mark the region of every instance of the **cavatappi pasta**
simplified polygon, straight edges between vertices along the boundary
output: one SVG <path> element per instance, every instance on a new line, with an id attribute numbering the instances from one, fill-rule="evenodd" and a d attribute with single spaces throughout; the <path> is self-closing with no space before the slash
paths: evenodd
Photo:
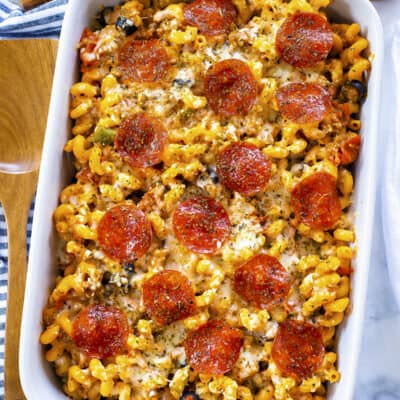
<path id="1" fill-rule="evenodd" d="M 100 10 L 95 27 L 85 29 L 80 42 L 81 80 L 72 86 L 70 116 L 75 122 L 65 151 L 74 155 L 75 180 L 63 190 L 53 219 L 63 247 L 59 261 L 59 273 L 43 314 L 44 329 L 40 339 L 66 394 L 73 399 L 162 399 L 321 400 L 327 397 L 327 385 L 341 379 L 336 367 L 335 334 L 349 307 L 350 279 L 356 237 L 349 213 L 353 188 L 352 163 L 356 160 L 361 143 L 359 110 L 366 93 L 366 76 L 371 65 L 366 55 L 368 41 L 361 35 L 359 25 L 328 22 L 324 9 L 330 0 L 199 0 L 186 4 L 159 0 L 139 2 L 135 0 Z"/>

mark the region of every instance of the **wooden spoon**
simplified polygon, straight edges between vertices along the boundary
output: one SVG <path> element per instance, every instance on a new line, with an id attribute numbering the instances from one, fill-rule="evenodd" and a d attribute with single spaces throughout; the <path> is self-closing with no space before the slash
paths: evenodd
<path id="1" fill-rule="evenodd" d="M 35 7 L 41 4 L 50 1 L 48 0 L 21 0 L 21 3 L 24 9 L 27 10 Z"/>
<path id="2" fill-rule="evenodd" d="M 0 86 L 2 90 L 0 94 L 0 200 L 3 206 L 7 222 L 9 250 L 8 257 L 8 294 L 5 347 L 5 400 L 19 400 L 24 398 L 19 379 L 18 356 L 21 317 L 24 293 L 27 261 L 26 252 L 26 228 L 29 209 L 36 188 L 37 178 L 48 107 L 57 46 L 56 40 L 36 40 L 0 41 Z"/>

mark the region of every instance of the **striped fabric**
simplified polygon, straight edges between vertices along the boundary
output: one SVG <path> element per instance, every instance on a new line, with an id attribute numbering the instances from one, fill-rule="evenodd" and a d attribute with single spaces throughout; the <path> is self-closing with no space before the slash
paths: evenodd
<path id="1" fill-rule="evenodd" d="M 19 4 L 19 0 L 0 0 L 0 39 L 23 38 L 29 38 L 42 37 L 55 38 L 59 36 L 66 6 L 69 0 L 52 0 L 29 11 L 24 12 Z"/>
<path id="2" fill-rule="evenodd" d="M 7 297 L 7 286 L 8 270 L 7 266 L 8 256 L 7 231 L 6 223 L 4 213 L 0 204 L 0 400 L 4 400 L 4 355 L 5 349 L 4 345 L 5 341 L 6 309 Z M 34 203 L 33 203 L 30 210 L 27 225 L 27 245 L 29 251 L 30 240 L 32 225 L 33 211 Z"/>
<path id="3" fill-rule="evenodd" d="M 5 333 L 6 307 L 7 291 L 7 245 L 7 234 L 5 218 L 3 212 L 2 208 L 0 208 L 0 296 L 1 294 L 0 301 L 0 399 L 3 400 L 4 396 L 4 355 L 5 347 L 4 349 Z"/>

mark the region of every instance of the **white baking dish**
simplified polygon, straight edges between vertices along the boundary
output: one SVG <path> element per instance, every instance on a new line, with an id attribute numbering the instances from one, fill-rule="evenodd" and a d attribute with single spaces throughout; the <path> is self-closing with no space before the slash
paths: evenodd
<path id="1" fill-rule="evenodd" d="M 71 176 L 71 167 L 63 152 L 63 147 L 70 134 L 70 124 L 68 115 L 69 99 L 69 88 L 78 78 L 78 65 L 76 45 L 79 41 L 83 28 L 88 25 L 100 6 L 117 4 L 119 0 L 70 0 L 64 22 L 60 40 L 45 140 L 33 224 L 25 298 L 20 347 L 20 372 L 22 385 L 28 400 L 41 400 L 46 399 L 57 400 L 66 399 L 54 374 L 43 356 L 43 350 L 38 339 L 42 329 L 42 311 L 48 298 L 49 288 L 53 285 L 56 271 L 55 237 L 52 221 L 52 214 L 58 203 L 59 193 L 69 183 Z M 339 369 L 342 375 L 341 381 L 330 388 L 330 400 L 350 400 L 353 394 L 363 321 L 373 227 L 376 184 L 376 165 L 377 133 L 381 72 L 383 56 L 383 33 L 379 17 L 369 0 L 335 0 L 329 11 L 345 20 L 359 22 L 363 32 L 369 39 L 373 56 L 372 71 L 369 81 L 369 95 L 364 105 L 362 115 L 362 127 L 363 144 L 361 154 L 356 167 L 356 183 L 354 209 L 356 216 L 356 226 L 358 241 L 358 254 L 353 275 L 352 312 L 343 324 L 338 345 Z"/>

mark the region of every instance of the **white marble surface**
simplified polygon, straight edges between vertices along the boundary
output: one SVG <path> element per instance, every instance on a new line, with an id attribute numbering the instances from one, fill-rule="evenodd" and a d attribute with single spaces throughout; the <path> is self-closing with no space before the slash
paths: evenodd
<path id="1" fill-rule="evenodd" d="M 391 287 L 387 270 L 382 230 L 380 188 L 378 188 L 378 194 L 376 214 L 376 233 L 372 250 L 371 263 L 364 328 L 364 335 L 358 367 L 358 375 L 354 400 L 391 400 L 400 399 L 400 308 L 396 303 Z M 383 78 L 380 131 L 378 136 L 382 138 L 383 149 L 385 144 L 385 137 L 393 133 L 393 107 L 387 104 L 393 104 L 393 67 L 391 59 L 391 47 L 395 24 L 400 22 L 400 0 L 377 0 L 373 2 L 381 17 L 385 33 L 385 73 Z M 381 152 L 383 160 L 385 152 Z"/>

